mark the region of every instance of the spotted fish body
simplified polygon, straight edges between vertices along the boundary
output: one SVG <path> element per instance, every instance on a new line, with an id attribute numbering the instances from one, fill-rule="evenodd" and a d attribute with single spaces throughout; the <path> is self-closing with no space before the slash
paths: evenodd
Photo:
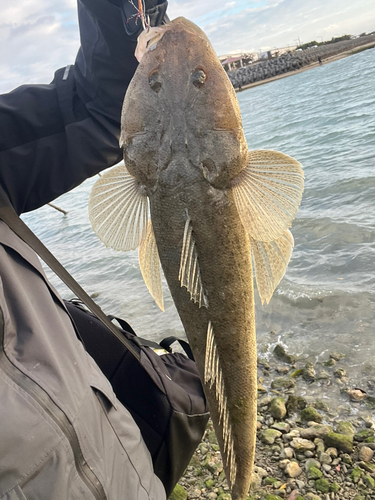
<path id="1" fill-rule="evenodd" d="M 117 167 L 103 176 L 94 187 L 89 202 L 90 217 L 94 230 L 107 245 L 119 250 L 129 250 L 140 245 L 139 256 L 143 277 L 157 304 L 163 309 L 160 263 L 195 357 L 209 406 L 220 449 L 227 478 L 234 499 L 245 499 L 248 493 L 255 451 L 257 383 L 254 297 L 252 259 L 261 301 L 268 301 L 284 273 L 291 255 L 294 240 L 288 228 L 297 211 L 302 196 L 303 176 L 299 162 L 275 151 L 249 151 L 244 137 L 238 103 L 233 89 L 205 34 L 191 22 L 179 17 L 165 27 L 165 31 L 155 44 L 147 49 L 126 94 L 123 108 L 121 142 L 124 149 L 125 167 Z M 151 217 L 148 223 L 148 205 Z"/>

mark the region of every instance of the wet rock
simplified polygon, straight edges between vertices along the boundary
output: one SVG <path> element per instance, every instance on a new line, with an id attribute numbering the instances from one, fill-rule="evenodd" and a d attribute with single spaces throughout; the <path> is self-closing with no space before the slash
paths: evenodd
<path id="1" fill-rule="evenodd" d="M 290 370 L 290 368 L 286 366 L 277 366 L 276 369 L 277 372 L 281 374 L 287 374 Z"/>
<path id="2" fill-rule="evenodd" d="M 336 363 L 336 361 L 335 360 L 331 358 L 332 359 L 326 360 L 328 361 L 323 362 L 323 366 L 330 367 L 330 366 L 334 366 Z"/>
<path id="3" fill-rule="evenodd" d="M 326 412 L 330 411 L 329 410 L 328 405 L 321 400 L 318 400 L 311 405 L 318 410 Z"/>
<path id="4" fill-rule="evenodd" d="M 300 452 L 303 452 L 309 450 L 314 450 L 315 448 L 315 444 L 310 441 L 306 439 L 298 438 L 293 438 L 291 442 L 291 447 Z"/>
<path id="5" fill-rule="evenodd" d="M 334 447 L 346 453 L 351 453 L 353 450 L 353 437 L 351 436 L 340 434 L 332 432 L 324 436 L 324 442 L 327 447 Z"/>
<path id="6" fill-rule="evenodd" d="M 209 432 L 207 436 L 210 444 L 218 444 L 218 443 L 215 432 L 214 430 L 213 430 Z"/>
<path id="7" fill-rule="evenodd" d="M 300 430 L 298 429 L 292 429 L 291 431 L 283 436 L 284 441 L 291 441 L 293 438 L 300 437 Z"/>
<path id="8" fill-rule="evenodd" d="M 254 465 L 254 472 L 261 476 L 263 478 L 267 476 L 268 474 L 266 470 L 262 467 Z"/>
<path id="9" fill-rule="evenodd" d="M 364 470 L 372 474 L 375 474 L 375 465 L 371 463 L 361 462 L 358 463 L 359 467 L 360 467 Z"/>
<path id="10" fill-rule="evenodd" d="M 291 462 L 286 466 L 285 471 L 285 473 L 291 478 L 295 478 L 301 475 L 302 474 L 302 470 L 297 462 Z"/>
<path id="11" fill-rule="evenodd" d="M 318 425 L 315 425 L 305 429 L 300 430 L 300 436 L 303 438 L 312 440 L 316 438 L 321 438 L 333 430 L 331 426 L 330 426 L 322 424 Z M 309 407 L 305 409 L 312 408 L 310 407 Z"/>
<path id="12" fill-rule="evenodd" d="M 268 445 L 274 444 L 276 438 L 280 437 L 283 434 L 279 431 L 274 429 L 267 429 L 259 433 L 259 440 L 265 444 L 270 444 Z"/>
<path id="13" fill-rule="evenodd" d="M 366 429 L 361 431 L 354 436 L 355 441 L 362 442 L 366 441 L 367 442 L 371 442 L 371 438 L 374 438 L 374 430 L 370 429 Z"/>
<path id="14" fill-rule="evenodd" d="M 306 421 L 311 421 L 319 423 L 323 420 L 323 418 L 317 410 L 311 406 L 307 407 L 301 411 L 301 418 Z"/>
<path id="15" fill-rule="evenodd" d="M 254 471 L 253 472 L 251 477 L 250 490 L 254 491 L 258 490 L 261 486 L 262 482 L 262 476 Z"/>
<path id="16" fill-rule="evenodd" d="M 352 460 L 349 454 L 345 453 L 344 453 L 342 454 L 341 455 L 341 460 L 345 463 L 349 465 L 352 465 Z"/>
<path id="17" fill-rule="evenodd" d="M 365 475 L 363 478 L 363 482 L 368 488 L 373 489 L 375 488 L 375 480 L 371 476 Z"/>
<path id="18" fill-rule="evenodd" d="M 279 482 L 278 479 L 277 479 L 273 477 L 268 476 L 263 480 L 263 484 L 265 485 L 269 485 L 273 486 L 274 484 Z"/>
<path id="19" fill-rule="evenodd" d="M 358 467 L 354 467 L 350 475 L 350 477 L 353 483 L 357 484 L 364 474 L 364 473 L 362 469 Z"/>
<path id="20" fill-rule="evenodd" d="M 270 364 L 266 360 L 259 358 L 257 360 L 257 365 L 262 367 L 263 369 L 268 370 L 270 369 Z"/>
<path id="21" fill-rule="evenodd" d="M 323 464 L 331 464 L 332 460 L 331 456 L 329 454 L 325 453 L 321 453 L 319 456 L 319 461 Z"/>
<path id="22" fill-rule="evenodd" d="M 330 485 L 328 481 L 324 478 L 323 478 L 316 480 L 315 486 L 316 490 L 321 492 L 324 493 L 328 493 L 330 490 Z"/>
<path id="23" fill-rule="evenodd" d="M 274 389 L 287 389 L 293 387 L 295 387 L 295 382 L 294 380 L 290 378 L 279 377 L 274 379 L 271 383 L 271 387 Z"/>
<path id="24" fill-rule="evenodd" d="M 340 485 L 336 482 L 334 482 L 330 484 L 330 489 L 333 493 L 337 493 L 340 489 Z"/>
<path id="25" fill-rule="evenodd" d="M 345 377 L 346 375 L 346 371 L 343 369 L 340 368 L 334 371 L 334 376 L 339 379 L 341 379 Z"/>
<path id="26" fill-rule="evenodd" d="M 311 492 L 310 492 L 303 496 L 304 500 L 322 500 L 321 496 L 319 496 Z"/>
<path id="27" fill-rule="evenodd" d="M 319 438 L 315 438 L 314 441 L 315 446 L 316 444 L 316 452 L 319 454 L 324 452 L 325 450 L 324 442 L 323 439 Z"/>
<path id="28" fill-rule="evenodd" d="M 285 470 L 288 465 L 290 462 L 290 460 L 286 459 L 284 459 L 279 461 L 279 467 L 284 470 Z"/>
<path id="29" fill-rule="evenodd" d="M 326 453 L 333 459 L 337 458 L 338 457 L 338 453 L 337 449 L 333 447 L 329 447 L 328 449 L 327 447 Z"/>
<path id="30" fill-rule="evenodd" d="M 291 414 L 303 409 L 307 406 L 306 400 L 304 398 L 295 396 L 296 395 L 289 395 L 286 405 L 288 413 L 289 414 Z"/>
<path id="31" fill-rule="evenodd" d="M 341 421 L 337 423 L 336 427 L 336 431 L 337 433 L 347 435 L 353 437 L 355 433 L 355 431 L 354 426 L 349 422 L 345 421 Z"/>
<path id="32" fill-rule="evenodd" d="M 331 378 L 330 374 L 327 371 L 323 370 L 319 372 L 316 378 L 318 379 L 316 380 L 327 380 Z"/>
<path id="33" fill-rule="evenodd" d="M 318 468 L 312 465 L 308 468 L 308 469 L 306 473 L 308 479 L 315 480 L 322 478 L 323 474 Z"/>
<path id="34" fill-rule="evenodd" d="M 290 430 L 290 426 L 288 423 L 282 422 L 277 422 L 273 424 L 272 427 L 273 428 L 277 430 L 278 430 L 284 434 L 289 432 Z"/>
<path id="35" fill-rule="evenodd" d="M 364 446 L 360 448 L 359 453 L 359 460 L 366 462 L 370 462 L 374 455 L 374 451 L 370 448 L 366 446 Z"/>
<path id="36" fill-rule="evenodd" d="M 169 500 L 187 500 L 188 495 L 187 492 L 184 487 L 177 483 L 174 489 L 169 498 Z"/>
<path id="37" fill-rule="evenodd" d="M 362 418 L 365 423 L 366 428 L 374 428 L 374 422 L 371 416 L 367 415 L 364 415 Z"/>
<path id="38" fill-rule="evenodd" d="M 367 393 L 364 391 L 360 389 L 350 389 L 346 392 L 349 396 L 351 401 L 358 402 L 363 400 L 367 397 Z"/>
<path id="39" fill-rule="evenodd" d="M 304 380 L 311 382 L 315 380 L 315 370 L 313 365 L 311 362 L 307 362 L 305 366 L 302 373 L 302 376 Z"/>
<path id="40" fill-rule="evenodd" d="M 306 472 L 307 472 L 309 468 L 313 466 L 319 469 L 321 468 L 321 465 L 319 461 L 315 459 L 311 458 L 311 459 L 306 460 L 305 464 L 305 468 Z"/>
<path id="41" fill-rule="evenodd" d="M 278 420 L 282 420 L 286 415 L 287 412 L 284 398 L 278 397 L 272 399 L 270 409 L 270 413 L 272 417 Z"/>
<path id="42" fill-rule="evenodd" d="M 365 402 L 365 405 L 367 409 L 371 410 L 375 410 L 375 397 L 374 397 L 367 395 Z"/>
<path id="43" fill-rule="evenodd" d="M 294 356 L 287 354 L 284 348 L 281 344 L 277 344 L 275 347 L 273 352 L 275 356 L 276 357 L 280 360 L 286 363 L 290 364 L 294 364 L 296 360 Z"/>
<path id="44" fill-rule="evenodd" d="M 292 448 L 288 447 L 285 447 L 280 454 L 280 458 L 283 459 L 291 459 L 293 457 L 294 453 Z"/>
<path id="45" fill-rule="evenodd" d="M 345 358 L 346 356 L 345 354 L 337 352 L 333 352 L 330 354 L 330 358 L 335 360 L 336 361 L 340 361 L 340 360 Z"/>
<path id="46" fill-rule="evenodd" d="M 271 402 L 272 401 L 272 397 L 270 396 L 264 396 L 260 398 L 259 398 L 257 402 L 257 406 L 260 407 L 268 406 Z"/>

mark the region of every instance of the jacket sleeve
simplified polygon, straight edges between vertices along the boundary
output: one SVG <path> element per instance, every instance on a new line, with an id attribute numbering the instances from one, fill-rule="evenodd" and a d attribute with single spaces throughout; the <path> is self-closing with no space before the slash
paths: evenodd
<path id="1" fill-rule="evenodd" d="M 87 178 L 119 162 L 122 158 L 122 152 L 118 145 L 122 103 L 127 88 L 137 66 L 134 54 L 137 37 L 141 29 L 141 23 L 132 2 L 125 0 L 78 0 L 78 10 L 81 44 L 75 64 L 57 71 L 51 85 L 24 85 L 7 94 L 0 96 L 0 180 L 18 214 L 38 208 L 77 186 Z M 146 6 L 151 26 L 164 22 L 167 0 L 146 0 Z"/>

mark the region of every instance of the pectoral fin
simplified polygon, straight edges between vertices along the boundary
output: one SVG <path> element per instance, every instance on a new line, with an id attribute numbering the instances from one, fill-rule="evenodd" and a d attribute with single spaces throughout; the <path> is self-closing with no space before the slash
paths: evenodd
<path id="1" fill-rule="evenodd" d="M 290 260 L 294 244 L 294 240 L 291 233 L 288 229 L 283 235 L 274 241 L 268 242 L 257 241 L 251 238 L 251 247 L 254 264 L 254 272 L 257 284 L 258 291 L 263 305 L 265 301 L 268 304 L 275 289 L 284 275 L 288 264 Z"/>
<path id="2" fill-rule="evenodd" d="M 244 170 L 233 180 L 233 195 L 242 222 L 249 235 L 256 241 L 270 242 L 280 237 L 290 226 L 298 210 L 302 196 L 304 181 L 303 171 L 299 162 L 287 155 L 276 151 L 257 150 L 248 153 L 248 163 Z"/>
<path id="3" fill-rule="evenodd" d="M 164 312 L 162 284 L 161 279 L 160 261 L 151 221 L 149 221 L 145 238 L 142 241 L 139 250 L 139 259 L 141 272 L 144 280 L 151 295 L 160 309 Z"/>
<path id="4" fill-rule="evenodd" d="M 89 218 L 94 231 L 105 245 L 116 250 L 128 251 L 138 247 L 145 233 L 148 219 L 148 207 L 147 196 L 143 186 L 133 177 L 128 172 L 124 165 L 113 168 L 102 176 L 93 187 L 89 199 Z"/>

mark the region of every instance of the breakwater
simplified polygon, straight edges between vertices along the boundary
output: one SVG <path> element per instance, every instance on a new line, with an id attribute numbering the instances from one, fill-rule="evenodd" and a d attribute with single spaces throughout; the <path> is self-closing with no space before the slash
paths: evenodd
<path id="1" fill-rule="evenodd" d="M 319 61 L 319 56 L 322 62 L 337 55 L 354 50 L 359 47 L 365 45 L 375 42 L 375 35 L 369 35 L 353 39 L 329 44 L 319 45 L 318 47 L 300 51 L 289 52 L 278 57 L 263 61 L 257 62 L 228 73 L 228 76 L 234 88 L 238 88 L 286 73 L 292 72 Z"/>

